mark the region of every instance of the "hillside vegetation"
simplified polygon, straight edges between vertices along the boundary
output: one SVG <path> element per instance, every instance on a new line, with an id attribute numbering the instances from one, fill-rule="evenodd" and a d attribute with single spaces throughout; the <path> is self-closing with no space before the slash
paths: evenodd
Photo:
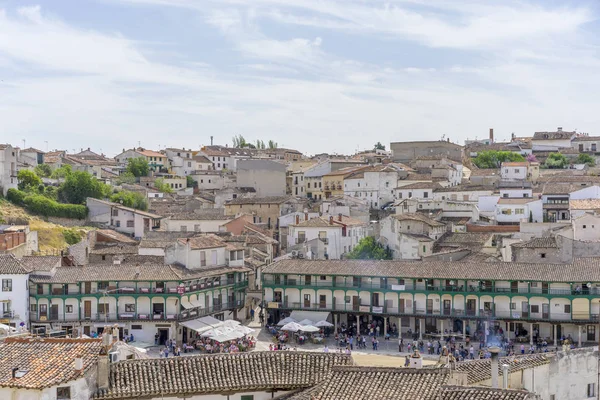
<path id="1" fill-rule="evenodd" d="M 28 223 L 31 231 L 37 231 L 38 235 L 39 247 L 40 253 L 58 253 L 68 247 L 67 237 L 72 244 L 77 237 L 81 237 L 92 228 L 86 227 L 69 228 L 53 223 L 47 222 L 40 218 L 27 212 L 23 207 L 16 206 L 4 199 L 0 199 L 0 223 Z"/>

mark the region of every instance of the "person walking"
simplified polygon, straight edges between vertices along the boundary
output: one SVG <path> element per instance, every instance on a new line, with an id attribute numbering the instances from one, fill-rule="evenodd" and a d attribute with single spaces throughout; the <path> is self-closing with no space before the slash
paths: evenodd
<path id="1" fill-rule="evenodd" d="M 399 352 L 402 352 L 403 350 L 403 340 L 401 337 L 399 340 Z"/>
<path id="2" fill-rule="evenodd" d="M 410 360 L 408 354 L 405 358 L 405 361 L 404 365 L 405 367 L 409 367 L 410 365 Z"/>
<path id="3" fill-rule="evenodd" d="M 251 321 L 254 321 L 255 311 L 252 307 L 250 311 Z"/>
<path id="4" fill-rule="evenodd" d="M 350 336 L 348 340 L 349 346 L 350 346 L 350 350 L 353 350 L 353 344 L 354 340 L 353 336 Z"/>
<path id="5" fill-rule="evenodd" d="M 472 344 L 469 350 L 469 354 L 471 359 L 474 360 L 474 348 Z"/>
<path id="6" fill-rule="evenodd" d="M 329 346 L 325 345 L 323 351 L 324 353 L 328 353 L 329 351 L 328 347 Z"/>

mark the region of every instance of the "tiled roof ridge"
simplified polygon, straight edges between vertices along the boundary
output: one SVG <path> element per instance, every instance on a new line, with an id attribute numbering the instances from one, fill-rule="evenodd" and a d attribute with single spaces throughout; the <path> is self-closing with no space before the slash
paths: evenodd
<path id="1" fill-rule="evenodd" d="M 4 341 L 4 343 L 33 343 L 35 342 L 48 343 L 101 343 L 103 339 L 97 338 L 52 338 L 30 337 L 7 337 Z"/>
<path id="2" fill-rule="evenodd" d="M 406 368 L 400 367 L 378 366 L 350 365 L 334 365 L 332 368 L 332 372 L 390 372 L 397 373 L 420 374 L 449 374 L 451 370 L 448 368 L 432 367 L 434 368 Z"/>

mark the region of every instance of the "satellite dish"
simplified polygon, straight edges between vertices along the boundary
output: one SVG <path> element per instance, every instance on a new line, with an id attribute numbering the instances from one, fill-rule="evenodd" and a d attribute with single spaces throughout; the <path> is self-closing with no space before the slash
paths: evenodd
<path id="1" fill-rule="evenodd" d="M 592 286 L 592 284 L 588 282 L 586 285 L 587 288 L 591 288 Z"/>

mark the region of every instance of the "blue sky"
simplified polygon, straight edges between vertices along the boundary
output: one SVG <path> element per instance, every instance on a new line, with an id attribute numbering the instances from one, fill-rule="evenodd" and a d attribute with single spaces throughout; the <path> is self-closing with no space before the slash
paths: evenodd
<path id="1" fill-rule="evenodd" d="M 248 141 L 273 139 L 281 145 L 311 154 L 322 152 L 350 153 L 371 147 L 376 141 L 435 140 L 445 135 L 455 142 L 486 136 L 489 128 L 495 129 L 497 139 L 508 139 L 512 131 L 520 136 L 557 127 L 600 135 L 600 100 L 599 9 L 594 1 L 530 1 L 348 0 L 55 0 L 40 1 L 0 0 L 0 141 L 41 148 L 75 150 L 88 147 L 113 155 L 140 142 L 146 148 L 183 147 L 196 149 L 209 143 L 212 135 L 218 144 L 230 143 L 233 135 L 242 134 Z"/>

